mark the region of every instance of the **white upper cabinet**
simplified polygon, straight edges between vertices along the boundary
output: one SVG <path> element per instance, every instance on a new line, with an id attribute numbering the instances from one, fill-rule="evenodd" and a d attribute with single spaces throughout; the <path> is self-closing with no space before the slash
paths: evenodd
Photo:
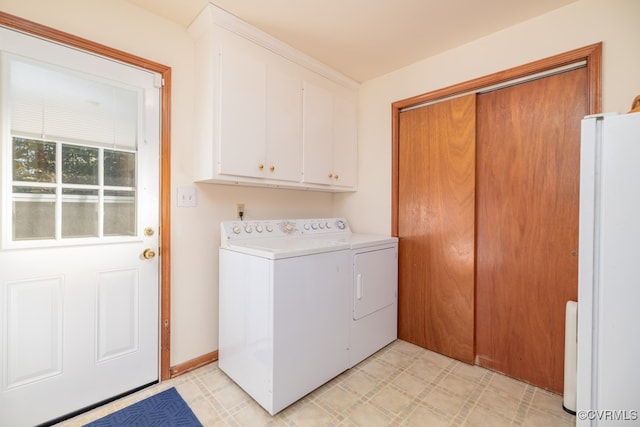
<path id="1" fill-rule="evenodd" d="M 316 82 L 304 81 L 303 110 L 304 123 L 303 150 L 303 182 L 338 187 L 355 188 L 357 181 L 357 120 L 355 99 L 348 99 L 349 94 L 342 94 L 339 87 L 328 80 L 320 81 L 316 78 Z"/>
<path id="2" fill-rule="evenodd" d="M 303 172 L 303 182 L 328 185 L 333 183 L 333 95 L 329 90 L 305 81 L 304 90 L 304 109 Z"/>
<path id="3" fill-rule="evenodd" d="M 213 138 L 219 143 L 218 173 L 230 176 L 251 177 L 290 181 L 299 181 L 301 176 L 302 98 L 302 80 L 289 62 L 228 32 L 219 42 L 219 102 L 218 106 L 219 122 Z"/>
<path id="4" fill-rule="evenodd" d="M 241 21 L 209 3 L 188 30 L 195 37 L 196 55 L 196 81 L 199 87 L 196 103 L 194 154 L 194 180 L 204 182 L 314 189 L 325 191 L 352 191 L 356 189 L 357 166 L 357 83 Z"/>
<path id="5" fill-rule="evenodd" d="M 266 149 L 266 97 L 267 65 L 259 59 L 223 41 L 218 52 L 219 64 L 219 106 L 217 110 L 219 121 L 214 137 L 219 143 L 218 173 L 228 175 L 263 177 Z"/>
<path id="6" fill-rule="evenodd" d="M 358 176 L 357 126 L 358 121 L 357 108 L 357 101 L 343 98 L 338 96 L 334 101 L 334 135 L 333 158 L 334 185 L 351 188 L 356 188 Z"/>
<path id="7" fill-rule="evenodd" d="M 267 81 L 267 116 L 265 169 L 267 178 L 299 182 L 301 178 L 302 154 L 301 140 L 303 135 L 302 128 L 302 80 L 299 74 L 292 64 L 286 64 L 284 59 L 281 67 L 272 64 L 268 70 Z"/>

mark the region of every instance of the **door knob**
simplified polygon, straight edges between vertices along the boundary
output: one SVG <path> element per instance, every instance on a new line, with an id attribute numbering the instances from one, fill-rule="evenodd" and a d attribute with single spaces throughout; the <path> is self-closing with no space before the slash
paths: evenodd
<path id="1" fill-rule="evenodd" d="M 156 254 L 155 253 L 152 249 L 148 248 L 144 250 L 142 256 L 146 259 L 150 259 L 154 258 Z"/>

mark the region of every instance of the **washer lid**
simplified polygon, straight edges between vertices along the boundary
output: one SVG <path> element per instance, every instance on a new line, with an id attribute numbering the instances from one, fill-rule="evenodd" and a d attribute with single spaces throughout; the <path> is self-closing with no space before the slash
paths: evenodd
<path id="1" fill-rule="evenodd" d="M 279 259 L 309 255 L 345 249 L 349 249 L 349 242 L 345 240 L 332 240 L 316 238 L 264 238 L 262 239 L 248 239 L 228 242 L 226 246 L 227 249 L 252 255 L 270 259 Z"/>

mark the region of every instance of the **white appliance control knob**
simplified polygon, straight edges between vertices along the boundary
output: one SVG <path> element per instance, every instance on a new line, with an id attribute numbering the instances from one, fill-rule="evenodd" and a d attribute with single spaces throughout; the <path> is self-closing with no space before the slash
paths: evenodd
<path id="1" fill-rule="evenodd" d="M 345 229 L 346 225 L 344 221 L 340 220 L 336 222 L 337 227 L 342 230 Z"/>
<path id="2" fill-rule="evenodd" d="M 240 226 L 237 225 L 232 228 L 233 233 L 238 234 L 242 231 L 241 230 Z"/>
<path id="3" fill-rule="evenodd" d="M 324 223 L 320 223 L 319 225 L 320 229 L 324 229 L 325 228 L 325 224 Z"/>
<path id="4" fill-rule="evenodd" d="M 271 232 L 273 231 L 273 227 L 271 225 L 267 225 L 266 227 L 266 231 L 270 233 Z"/>
<path id="5" fill-rule="evenodd" d="M 311 225 L 311 227 L 313 230 L 317 230 L 318 228 L 318 224 L 314 223 Z"/>
<path id="6" fill-rule="evenodd" d="M 246 224 L 248 225 L 245 225 L 244 229 L 246 233 L 250 233 L 252 232 L 252 228 L 250 224 Z"/>
<path id="7" fill-rule="evenodd" d="M 295 229 L 295 224 L 294 224 L 290 222 L 285 222 L 280 225 L 282 232 L 288 234 L 292 233 Z"/>
<path id="8" fill-rule="evenodd" d="M 310 224 L 306 223 L 305 225 L 304 223 L 304 228 L 305 230 L 309 230 L 310 228 Z"/>
<path id="9" fill-rule="evenodd" d="M 258 233 L 262 233 L 263 229 L 262 225 L 258 224 L 259 225 L 256 225 L 255 229 Z"/>
<path id="10" fill-rule="evenodd" d="M 330 223 L 328 222 L 326 222 L 325 225 L 327 229 L 330 229 L 332 227 Z"/>

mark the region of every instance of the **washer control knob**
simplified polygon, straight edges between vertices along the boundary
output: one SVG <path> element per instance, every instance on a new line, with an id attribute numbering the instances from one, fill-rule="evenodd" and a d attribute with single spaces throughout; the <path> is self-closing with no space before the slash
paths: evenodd
<path id="1" fill-rule="evenodd" d="M 314 223 L 311 225 L 311 227 L 313 230 L 317 230 L 318 228 L 318 224 Z"/>
<path id="2" fill-rule="evenodd" d="M 290 222 L 285 222 L 281 224 L 281 230 L 286 234 L 291 234 L 295 229 L 295 224 Z"/>
<path id="3" fill-rule="evenodd" d="M 246 233 L 250 233 L 252 232 L 252 228 L 250 224 L 246 224 L 248 225 L 245 225 L 244 229 Z"/>
<path id="4" fill-rule="evenodd" d="M 232 228 L 233 233 L 235 234 L 239 234 L 241 231 L 241 230 L 240 226 L 236 225 Z"/>
<path id="5" fill-rule="evenodd" d="M 309 230 L 310 228 L 310 224 L 306 223 L 305 225 L 304 223 L 304 228 L 305 230 Z"/>
<path id="6" fill-rule="evenodd" d="M 255 228 L 256 232 L 261 233 L 262 233 L 263 229 L 262 225 L 258 224 Z"/>
<path id="7" fill-rule="evenodd" d="M 344 221 L 340 220 L 339 219 L 336 223 L 337 227 L 342 230 L 346 228 L 346 225 Z"/>
<path id="8" fill-rule="evenodd" d="M 271 225 L 267 225 L 266 227 L 266 231 L 270 233 L 271 232 L 273 231 L 273 227 Z"/>
<path id="9" fill-rule="evenodd" d="M 323 222 L 319 223 L 319 225 L 320 229 L 324 229 L 325 227 L 325 223 L 321 223 Z"/>
<path id="10" fill-rule="evenodd" d="M 326 222 L 325 225 L 326 228 L 328 229 L 332 228 L 331 224 L 328 222 Z"/>

